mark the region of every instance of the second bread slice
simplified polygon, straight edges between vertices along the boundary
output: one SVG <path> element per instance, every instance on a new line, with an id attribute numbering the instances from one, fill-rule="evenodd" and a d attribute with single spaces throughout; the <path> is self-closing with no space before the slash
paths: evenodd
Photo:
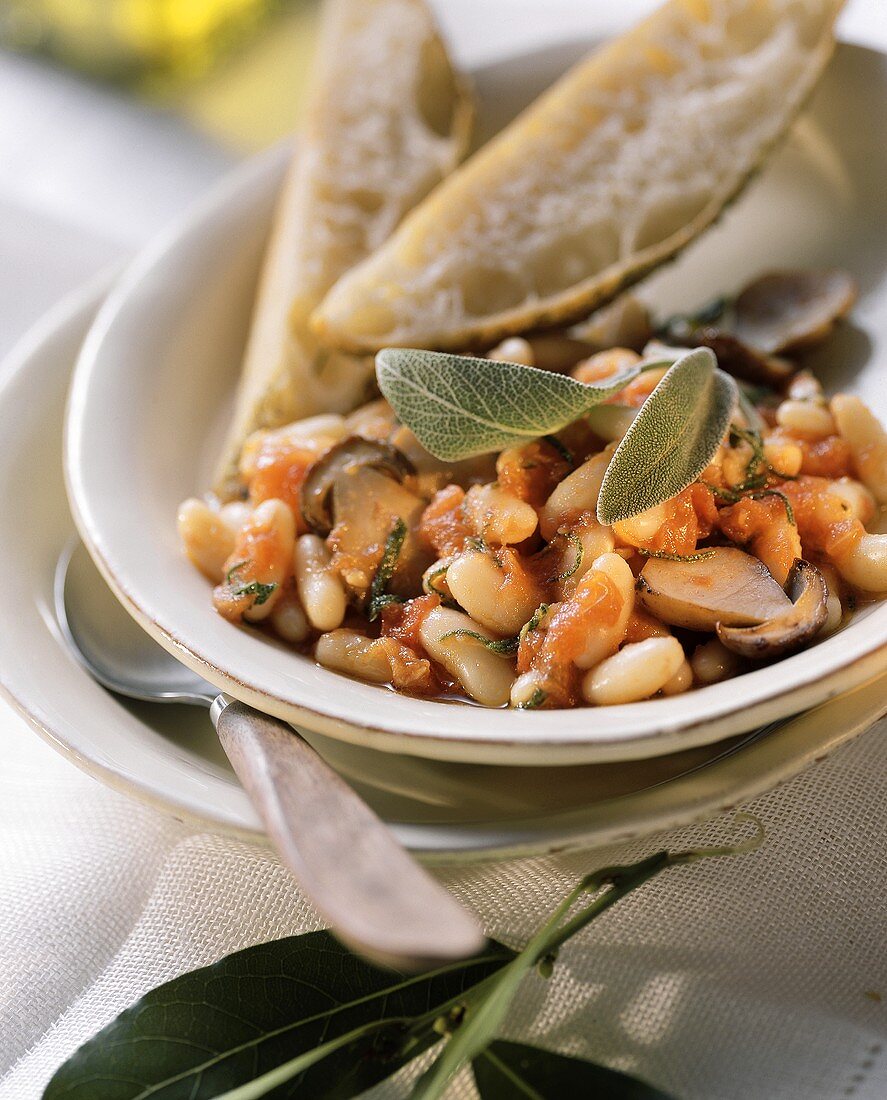
<path id="1" fill-rule="evenodd" d="M 315 317 L 315 329 L 330 345 L 368 351 L 391 345 L 456 349 L 488 346 L 508 334 L 578 319 L 684 246 L 716 218 L 785 130 L 810 92 L 833 50 L 832 25 L 841 0 L 669 0 L 646 21 L 575 68 L 430 196 L 383 248 L 335 285 Z"/>

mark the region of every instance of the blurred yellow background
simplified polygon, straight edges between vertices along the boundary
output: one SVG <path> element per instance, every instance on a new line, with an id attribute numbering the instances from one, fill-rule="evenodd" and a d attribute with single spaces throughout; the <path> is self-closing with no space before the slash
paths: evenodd
<path id="1" fill-rule="evenodd" d="M 0 0 L 0 44 L 20 51 L 36 53 L 100 79 L 116 83 L 180 112 L 225 144 L 244 152 L 265 146 L 297 125 L 314 40 L 318 0 Z"/>

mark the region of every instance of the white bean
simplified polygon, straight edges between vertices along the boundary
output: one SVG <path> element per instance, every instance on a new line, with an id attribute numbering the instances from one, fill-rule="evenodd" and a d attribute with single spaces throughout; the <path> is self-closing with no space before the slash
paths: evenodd
<path id="1" fill-rule="evenodd" d="M 490 554 L 469 549 L 453 561 L 446 574 L 447 585 L 454 599 L 468 614 L 489 629 L 506 636 L 516 634 L 531 617 L 541 601 L 535 585 L 521 585 L 520 580 L 505 572 Z"/>
<path id="2" fill-rule="evenodd" d="M 487 358 L 491 360 L 515 363 L 528 366 L 534 366 L 534 355 L 533 348 L 527 340 L 519 337 L 513 337 L 504 340 L 487 354 Z"/>
<path id="3" fill-rule="evenodd" d="M 551 493 L 540 513 L 540 528 L 543 538 L 550 542 L 563 522 L 587 512 L 594 513 L 596 508 L 603 478 L 612 455 L 612 449 L 608 449 L 589 459 L 560 482 Z"/>
<path id="4" fill-rule="evenodd" d="M 806 401 L 823 402 L 822 388 L 817 378 L 808 370 L 803 370 L 794 375 L 788 387 L 787 394 L 789 398 L 800 401 Z"/>
<path id="5" fill-rule="evenodd" d="M 221 509 L 219 514 L 224 523 L 236 534 L 248 520 L 252 513 L 252 508 L 247 503 L 240 501 L 233 501 L 224 505 Z"/>
<path id="6" fill-rule="evenodd" d="M 664 695 L 669 696 L 679 694 L 689 690 L 693 682 L 693 671 L 691 666 L 685 658 L 678 670 L 662 687 L 662 691 Z"/>
<path id="7" fill-rule="evenodd" d="M 331 555 L 325 543 L 316 535 L 306 534 L 296 540 L 294 558 L 296 583 L 300 599 L 311 625 L 318 630 L 329 632 L 342 624 L 346 609 L 346 594 L 341 579 L 330 568 Z"/>
<path id="8" fill-rule="evenodd" d="M 535 698 L 546 696 L 544 675 L 539 671 L 531 669 L 516 678 L 511 688 L 510 701 L 512 707 L 519 708 L 525 707 Z"/>
<path id="9" fill-rule="evenodd" d="M 575 659 L 576 666 L 581 669 L 589 669 L 611 654 L 618 646 L 622 640 L 635 602 L 635 578 L 626 561 L 616 553 L 605 553 L 593 562 L 592 568 L 605 574 L 615 584 L 621 599 L 621 607 L 618 618 L 612 626 L 602 627 L 598 624 L 593 624 L 586 639 L 584 649 Z"/>
<path id="10" fill-rule="evenodd" d="M 583 698 L 593 705 L 615 705 L 629 703 L 649 698 L 664 687 L 679 671 L 684 662 L 684 651 L 676 638 L 650 638 L 640 642 L 630 643 L 585 674 L 582 685 Z"/>
<path id="11" fill-rule="evenodd" d="M 212 509 L 205 501 L 193 497 L 183 502 L 178 511 L 178 532 L 186 553 L 194 565 L 213 583 L 220 583 L 224 578 L 224 566 L 234 549 L 235 533 L 218 512 Z"/>
<path id="12" fill-rule="evenodd" d="M 831 495 L 839 499 L 846 509 L 848 517 L 859 520 L 864 524 L 872 518 L 876 510 L 876 506 L 874 498 L 870 491 L 861 483 L 850 478 L 843 477 L 829 483 L 826 491 Z"/>
<path id="13" fill-rule="evenodd" d="M 380 639 L 371 639 L 347 629 L 337 629 L 319 636 L 315 649 L 315 659 L 323 666 L 353 677 L 376 683 L 389 683 L 393 674 L 389 653 L 385 646 L 379 644 Z"/>
<path id="14" fill-rule="evenodd" d="M 690 662 L 696 680 L 703 684 L 712 684 L 731 677 L 739 671 L 741 666 L 741 660 L 736 654 L 726 648 L 717 637 L 698 646 L 691 657 Z"/>
<path id="15" fill-rule="evenodd" d="M 599 523 L 596 519 L 588 518 L 580 528 L 575 529 L 575 534 L 579 537 L 583 552 L 582 561 L 577 572 L 565 582 L 565 587 L 570 590 L 575 589 L 575 584 L 594 564 L 598 558 L 613 551 L 615 544 L 615 540 L 612 529 Z"/>
<path id="16" fill-rule="evenodd" d="M 308 637 L 310 630 L 309 624 L 304 611 L 295 596 L 286 595 L 275 605 L 269 617 L 269 620 L 277 635 L 290 644 L 297 644 L 302 642 Z"/>
<path id="17" fill-rule="evenodd" d="M 865 534 L 850 552 L 834 562 L 842 577 L 852 585 L 867 592 L 880 593 L 887 592 L 887 534 Z"/>
<path id="18" fill-rule="evenodd" d="M 788 431 L 809 438 L 824 438 L 835 433 L 836 429 L 835 421 L 828 409 L 821 405 L 808 401 L 801 401 L 789 399 L 779 405 L 776 412 L 777 423 Z"/>
<path id="19" fill-rule="evenodd" d="M 781 439 L 773 442 L 766 442 L 763 449 L 765 459 L 778 474 L 787 477 L 794 477 L 798 475 L 803 464 L 803 450 L 798 444 L 785 439 Z"/>
<path id="20" fill-rule="evenodd" d="M 831 402 L 831 409 L 839 432 L 849 445 L 859 474 L 863 482 L 880 504 L 887 504 L 887 432 L 876 417 L 858 397 L 847 395 L 836 395 Z"/>
<path id="21" fill-rule="evenodd" d="M 262 540 L 267 551 L 261 576 L 257 579 L 262 583 L 275 585 L 272 592 L 261 602 L 257 600 L 243 612 L 243 619 L 249 622 L 258 623 L 268 618 L 283 595 L 283 585 L 289 576 L 292 566 L 295 537 L 295 519 L 291 508 L 281 500 L 273 498 L 261 502 L 256 508 L 235 543 L 235 554 L 239 554 L 244 546 L 244 557 L 248 559 L 251 540 L 247 538 L 244 545 L 244 533 L 252 528 L 263 533 Z"/>
<path id="22" fill-rule="evenodd" d="M 467 630 L 493 640 L 493 636 L 469 616 L 453 610 L 439 607 L 427 615 L 420 628 L 420 638 L 426 652 L 460 682 L 467 694 L 483 705 L 494 707 L 502 706 L 509 701 L 514 675 L 512 661 L 489 650 L 478 640 L 467 636 L 444 636 L 460 630 Z"/>
<path id="23" fill-rule="evenodd" d="M 827 617 L 823 625 L 817 633 L 817 638 L 823 638 L 833 633 L 840 627 L 843 617 L 843 608 L 840 598 L 831 589 L 827 598 Z"/>
<path id="24" fill-rule="evenodd" d="M 642 545 L 652 540 L 666 519 L 666 513 L 663 505 L 658 505 L 637 515 L 614 524 L 613 529 L 617 539 L 632 546 Z"/>
<path id="25" fill-rule="evenodd" d="M 535 509 L 528 503 L 495 485 L 475 485 L 466 492 L 462 508 L 463 516 L 476 534 L 492 544 L 501 545 L 517 544 L 528 538 L 535 532 L 538 521 Z"/>

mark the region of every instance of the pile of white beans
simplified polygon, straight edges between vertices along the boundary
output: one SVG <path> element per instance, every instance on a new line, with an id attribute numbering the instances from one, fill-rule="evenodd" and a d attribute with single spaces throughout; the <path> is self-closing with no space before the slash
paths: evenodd
<path id="1" fill-rule="evenodd" d="M 576 534 L 581 547 L 581 563 L 556 589 L 555 600 L 568 599 L 583 576 L 592 569 L 606 576 L 620 598 L 619 615 L 611 627 L 591 630 L 575 663 L 581 698 L 588 705 L 615 705 L 676 694 L 736 675 L 745 666 L 714 637 L 687 651 L 664 623 L 656 636 L 625 642 L 626 627 L 635 608 L 635 578 L 624 550 L 650 540 L 665 520 L 662 506 L 609 528 L 593 519 L 602 479 L 616 441 L 563 478 L 539 510 L 493 483 L 470 485 L 461 510 L 466 523 L 491 547 L 517 547 L 538 533 L 549 545 L 571 516 L 585 517 Z M 344 624 L 356 607 L 354 592 L 335 566 L 329 543 L 317 534 L 299 532 L 292 510 L 280 500 L 267 500 L 255 506 L 240 502 L 224 504 L 193 498 L 180 506 L 179 536 L 192 562 L 217 585 L 224 579 L 240 531 L 247 522 L 262 522 L 277 541 L 280 582 L 267 600 L 243 613 L 250 622 L 266 622 L 284 640 L 299 647 L 313 641 L 316 660 L 327 668 L 371 682 L 389 683 L 393 675 L 391 640 L 372 636 L 373 631 Z M 426 570 L 426 589 L 445 596 L 445 604 L 433 608 L 423 619 L 419 633 L 423 654 L 448 674 L 468 697 L 485 706 L 528 707 L 545 687 L 540 672 L 516 673 L 514 657 L 490 650 L 479 639 L 495 641 L 516 636 L 539 610 L 538 592 L 516 586 L 503 599 L 502 572 L 492 554 L 468 547 Z M 860 399 L 841 395 L 826 403 L 817 384 L 802 374 L 775 413 L 780 436 L 766 451 L 769 462 L 790 477 L 800 468 L 801 452 L 790 438 L 817 439 L 837 434 L 850 445 L 859 479 L 836 479 L 828 490 L 840 498 L 849 517 L 867 515 L 887 505 L 887 433 Z M 828 617 L 822 634 L 838 629 L 846 612 L 838 593 L 843 585 L 869 595 L 887 592 L 887 534 L 870 531 L 842 559 L 821 566 L 829 587 Z M 739 484 L 745 471 L 744 457 L 725 448 L 719 459 L 726 484 Z M 323 437 L 333 442 L 355 429 L 344 417 L 322 417 Z M 575 545 L 566 545 L 564 555 L 575 553 Z M 537 628 L 545 630 L 545 617 L 540 615 Z"/>

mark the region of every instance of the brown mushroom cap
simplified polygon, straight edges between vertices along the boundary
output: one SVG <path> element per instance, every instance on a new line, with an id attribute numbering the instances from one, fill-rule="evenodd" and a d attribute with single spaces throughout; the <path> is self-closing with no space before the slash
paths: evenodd
<path id="1" fill-rule="evenodd" d="M 805 271 L 777 271 L 763 275 L 748 285 L 739 295 L 734 304 L 732 330 L 743 342 L 766 354 L 775 354 L 808 346 L 825 338 L 838 319 L 846 315 L 855 301 L 857 290 L 855 282 L 849 274 L 839 269 Z"/>
<path id="2" fill-rule="evenodd" d="M 826 621 L 828 589 L 825 581 L 818 568 L 799 558 L 794 564 L 787 580 L 788 593 L 792 603 L 788 610 L 770 620 L 755 626 L 742 628 L 718 623 L 717 634 L 724 646 L 746 658 L 764 660 L 782 656 L 801 647 L 817 633 Z"/>
<path id="3" fill-rule="evenodd" d="M 362 468 L 370 468 L 381 472 L 399 482 L 414 472 L 413 464 L 398 450 L 389 444 L 352 435 L 335 445 L 311 465 L 303 483 L 300 494 L 302 515 L 311 530 L 322 536 L 329 535 L 334 521 L 330 506 L 331 495 L 336 481 L 344 475 L 351 474 Z"/>
<path id="4" fill-rule="evenodd" d="M 741 627 L 758 625 L 777 618 L 791 609 L 791 602 L 781 587 L 758 559 L 736 548 L 718 547 L 701 560 L 690 561 L 651 558 L 643 568 L 638 581 L 638 599 L 649 611 L 669 624 L 694 630 L 713 632 L 719 624 Z"/>

